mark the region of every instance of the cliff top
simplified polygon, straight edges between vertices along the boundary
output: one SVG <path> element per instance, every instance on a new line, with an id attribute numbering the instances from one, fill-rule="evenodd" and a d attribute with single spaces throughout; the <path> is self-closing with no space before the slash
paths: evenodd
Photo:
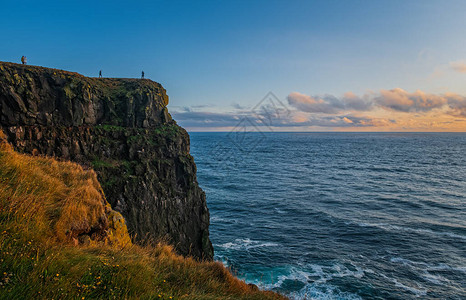
<path id="1" fill-rule="evenodd" d="M 78 73 L 43 67 L 4 62 L 0 62 L 0 123 L 4 126 L 39 125 L 56 126 L 76 126 L 105 124 L 129 127 L 154 127 L 172 121 L 171 117 L 166 108 L 168 104 L 168 97 L 164 88 L 159 83 L 146 79 L 106 78 L 100 78 L 86 77 Z"/>
<path id="2" fill-rule="evenodd" d="M 85 80 L 97 80 L 105 82 L 134 82 L 138 83 L 142 85 L 155 86 L 159 88 L 163 88 L 161 84 L 150 79 L 130 78 L 124 78 L 102 77 L 103 78 L 95 77 L 88 77 L 76 72 L 73 72 L 60 69 L 51 68 L 40 66 L 31 65 L 0 61 L 0 71 L 6 70 L 10 69 L 11 70 L 15 69 L 17 73 L 24 72 L 29 72 L 39 74 L 46 74 L 53 75 L 79 77 Z"/>

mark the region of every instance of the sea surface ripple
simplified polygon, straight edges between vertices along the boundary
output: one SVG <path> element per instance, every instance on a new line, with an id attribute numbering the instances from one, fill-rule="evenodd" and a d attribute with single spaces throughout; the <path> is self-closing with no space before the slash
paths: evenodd
<path id="1" fill-rule="evenodd" d="M 446 133 L 265 133 L 234 134 L 222 133 L 191 133 L 191 151 L 198 168 L 198 181 L 206 193 L 211 215 L 211 239 L 214 245 L 216 258 L 230 267 L 240 278 L 264 288 L 279 291 L 295 299 L 466 299 L 466 134 Z"/>

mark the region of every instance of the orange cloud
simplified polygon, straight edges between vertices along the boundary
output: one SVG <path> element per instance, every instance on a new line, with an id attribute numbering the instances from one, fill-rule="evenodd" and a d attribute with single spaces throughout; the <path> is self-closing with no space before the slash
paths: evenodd
<path id="1" fill-rule="evenodd" d="M 300 111 L 311 113 L 338 114 L 362 111 L 372 111 L 379 108 L 392 111 L 403 112 L 414 112 L 418 113 L 427 112 L 434 110 L 445 110 L 445 113 L 461 117 L 466 117 L 466 97 L 454 93 L 438 94 L 431 94 L 418 90 L 411 93 L 399 88 L 388 90 L 382 90 L 377 94 L 366 94 L 361 97 L 349 92 L 340 98 L 331 95 L 319 96 L 310 96 L 296 92 L 289 94 L 288 98 L 288 103 Z"/>
<path id="2" fill-rule="evenodd" d="M 466 73 L 466 63 L 462 61 L 458 61 L 454 62 L 450 62 L 450 67 L 454 70 L 461 73 Z"/>
<path id="3" fill-rule="evenodd" d="M 415 111 L 428 111 L 433 109 L 442 107 L 448 103 L 448 97 L 440 95 L 428 94 L 424 92 L 419 90 L 413 93 L 410 93 L 400 88 L 396 88 L 391 90 L 380 90 L 380 96 L 374 99 L 378 105 L 382 106 L 383 108 L 406 112 Z"/>
<path id="4" fill-rule="evenodd" d="M 295 92 L 288 95 L 288 101 L 287 114 L 267 114 L 267 128 L 276 131 L 428 131 L 437 132 L 446 131 L 466 132 L 466 97 L 455 93 L 433 94 L 422 91 L 409 92 L 399 88 L 389 90 L 382 90 L 377 93 L 373 92 L 360 96 L 350 92 L 346 93 L 341 98 L 330 95 L 318 96 L 311 96 Z M 206 130 L 210 131 L 236 129 L 241 122 L 245 121 L 256 128 L 264 127 L 263 117 L 254 111 L 242 107 L 227 110 L 206 108 L 198 109 L 184 108 L 171 112 L 179 123 L 191 130 Z"/>
<path id="5" fill-rule="evenodd" d="M 331 95 L 319 96 L 311 96 L 294 92 L 288 96 L 288 104 L 296 109 L 292 113 L 305 113 L 308 115 L 300 115 L 301 125 L 308 125 L 326 127 L 332 127 L 336 130 L 375 131 L 455 131 L 466 132 L 466 97 L 461 95 L 452 93 L 438 94 L 433 94 L 418 90 L 412 93 L 399 88 L 389 90 L 382 90 L 377 93 L 369 93 L 362 96 L 358 96 L 351 92 L 345 93 L 343 97 L 336 97 Z M 308 121 L 304 122 L 304 116 L 308 116 Z"/>

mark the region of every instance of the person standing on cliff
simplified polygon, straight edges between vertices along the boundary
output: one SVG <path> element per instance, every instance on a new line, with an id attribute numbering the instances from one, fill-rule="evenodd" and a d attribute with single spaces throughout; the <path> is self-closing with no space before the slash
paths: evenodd
<path id="1" fill-rule="evenodd" d="M 100 70 L 99 73 L 99 78 L 102 78 L 102 70 Z"/>
<path id="2" fill-rule="evenodd" d="M 144 79 L 144 71 L 142 71 L 141 75 L 141 79 Z"/>
<path id="3" fill-rule="evenodd" d="M 26 56 L 22 56 L 21 59 L 21 61 L 23 65 L 26 64 L 27 64 L 27 60 Z"/>

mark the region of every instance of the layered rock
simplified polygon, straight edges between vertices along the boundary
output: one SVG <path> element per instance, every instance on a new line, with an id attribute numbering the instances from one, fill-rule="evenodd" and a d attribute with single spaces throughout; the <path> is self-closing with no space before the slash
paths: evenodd
<path id="1" fill-rule="evenodd" d="M 0 123 L 15 149 L 21 152 L 47 155 L 77 162 L 83 165 L 95 168 L 107 199 L 115 210 L 121 212 L 127 222 L 128 228 L 136 242 L 162 239 L 174 245 L 179 253 L 205 259 L 212 259 L 213 249 L 209 239 L 209 216 L 204 193 L 197 184 L 195 163 L 189 152 L 189 135 L 171 117 L 167 110 L 168 96 L 161 85 L 149 80 L 127 79 L 104 79 L 90 78 L 74 73 L 59 70 L 0 62 Z"/>

